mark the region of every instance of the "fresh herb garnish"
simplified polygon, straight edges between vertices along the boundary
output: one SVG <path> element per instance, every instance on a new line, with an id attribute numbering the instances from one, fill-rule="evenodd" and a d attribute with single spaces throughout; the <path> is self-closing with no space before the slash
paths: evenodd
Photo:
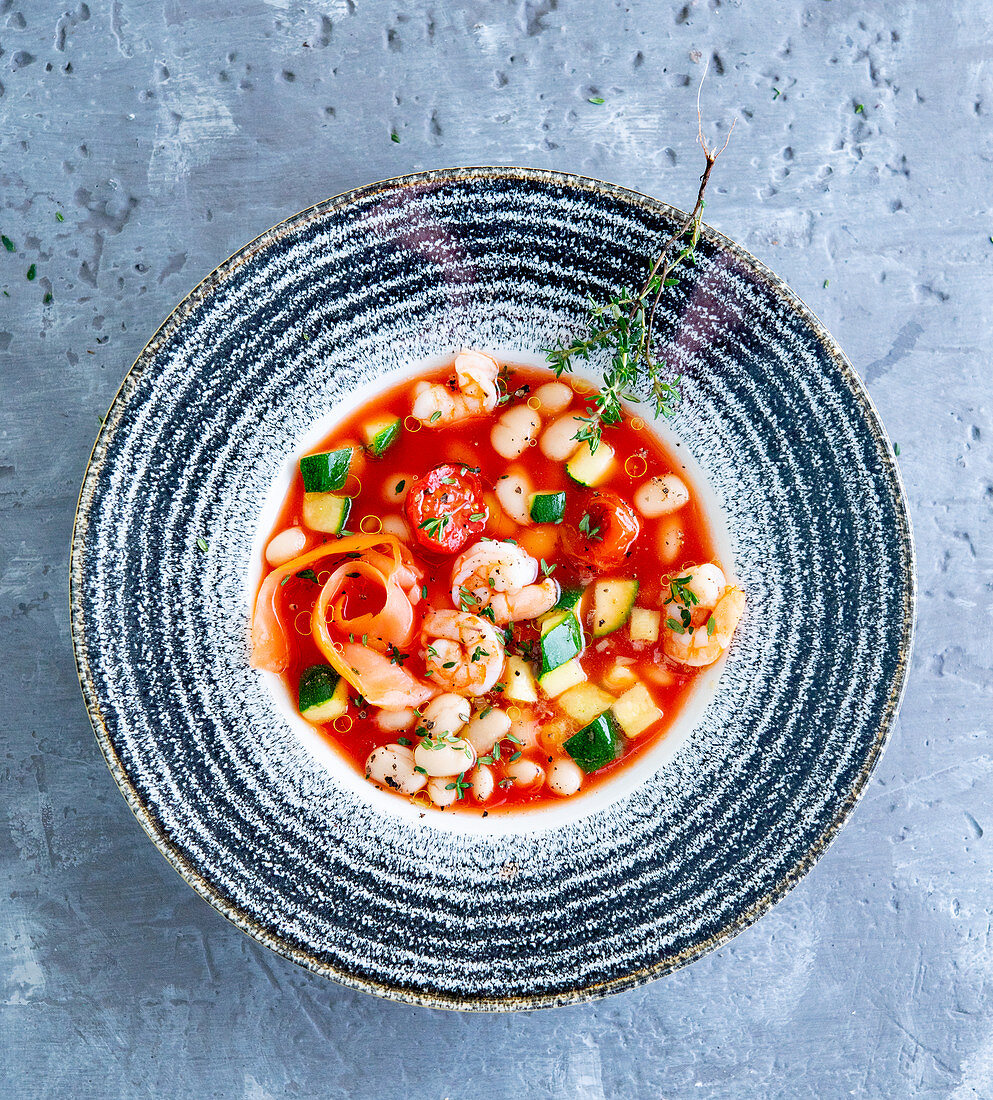
<path id="1" fill-rule="evenodd" d="M 712 614 L 708 619 L 706 625 L 706 629 L 708 637 L 712 637 L 716 628 L 716 623 Z"/>
<path id="2" fill-rule="evenodd" d="M 390 659 L 390 663 L 402 667 L 405 660 L 409 658 L 410 654 L 402 652 L 392 643 L 390 643 L 389 648 L 391 654 Z"/>
<path id="3" fill-rule="evenodd" d="M 588 361 L 593 353 L 607 353 L 611 363 L 603 370 L 603 387 L 587 400 L 587 415 L 575 438 L 587 444 L 594 453 L 601 439 L 603 426 L 622 422 L 621 400 L 638 401 L 638 388 L 646 388 L 655 408 L 655 416 L 671 416 L 680 399 L 680 377 L 670 380 L 663 377 L 664 361 L 656 358 L 656 314 L 665 289 L 676 284 L 673 272 L 684 263 L 694 265 L 703 223 L 704 196 L 714 164 L 730 140 L 730 131 L 721 149 L 711 150 L 703 136 L 698 94 L 698 138 L 706 161 L 693 211 L 664 242 L 650 266 L 646 279 L 638 290 L 625 287 L 601 304 L 590 294 L 586 332 L 571 340 L 561 340 L 557 346 L 547 351 L 547 359 L 557 376 L 573 371 L 578 360 Z"/>
<path id="4" fill-rule="evenodd" d="M 395 492 L 398 496 L 403 490 L 405 485 L 405 479 L 400 479 L 402 480 L 398 481 L 395 487 Z"/>
<path id="5" fill-rule="evenodd" d="M 445 790 L 455 790 L 459 799 L 463 797 L 464 791 L 471 785 L 465 781 L 465 773 L 461 772 L 453 782 L 446 784 Z"/>
<path id="6" fill-rule="evenodd" d="M 429 418 L 429 423 L 433 423 L 440 418 L 442 414 L 441 410 L 437 410 L 433 412 Z"/>
<path id="7" fill-rule="evenodd" d="M 196 540 L 196 544 L 198 548 L 201 552 L 207 552 L 209 548 L 209 544 L 207 542 L 202 536 L 198 536 Z"/>
<path id="8" fill-rule="evenodd" d="M 421 598 L 426 600 L 428 596 L 428 591 L 426 586 L 422 584 L 421 589 Z"/>
<path id="9" fill-rule="evenodd" d="M 450 523 L 450 517 L 446 515 L 441 517 L 430 518 L 420 523 L 418 528 L 426 531 L 429 537 L 436 538 L 439 532 L 443 530 Z"/>
<path id="10" fill-rule="evenodd" d="M 408 738 L 400 735 L 397 739 L 397 743 L 403 746 L 408 747 L 412 744 L 411 740 Z"/>
<path id="11" fill-rule="evenodd" d="M 485 513 L 478 512 L 470 515 L 468 520 L 471 522 L 477 522 L 485 520 Z"/>
<path id="12" fill-rule="evenodd" d="M 673 578 L 669 581 L 670 596 L 665 603 L 674 602 L 682 604 L 687 607 L 695 606 L 699 601 L 695 593 L 688 586 L 693 580 L 692 574 L 687 574 L 683 577 Z"/>
<path id="13" fill-rule="evenodd" d="M 540 561 L 540 567 L 543 574 L 546 578 L 551 576 L 556 568 L 556 564 L 548 565 L 543 558 Z"/>
<path id="14" fill-rule="evenodd" d="M 600 527 L 591 527 L 591 518 L 588 513 L 584 513 L 578 525 L 578 530 L 583 534 L 585 534 L 590 541 L 601 541 Z"/>

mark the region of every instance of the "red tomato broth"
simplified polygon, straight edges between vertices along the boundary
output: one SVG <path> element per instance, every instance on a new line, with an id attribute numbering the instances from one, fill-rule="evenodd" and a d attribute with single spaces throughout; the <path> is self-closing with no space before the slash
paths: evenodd
<path id="1" fill-rule="evenodd" d="M 386 503 L 383 491 L 403 479 L 406 487 L 440 462 L 479 467 L 484 488 L 490 491 L 509 466 L 522 467 L 538 491 L 566 491 L 570 508 L 575 494 L 594 492 L 572 483 L 563 463 L 549 460 L 536 445 L 511 462 L 497 454 L 490 444 L 490 428 L 504 409 L 436 430 L 427 425 L 411 431 L 412 382 L 423 379 L 445 383 L 453 376 L 450 364 L 396 384 L 344 418 L 309 453 L 320 453 L 362 438 L 362 425 L 372 416 L 395 415 L 406 421 L 395 443 L 380 458 L 365 454 L 346 527 L 359 532 L 363 517 L 407 516 L 402 501 Z M 678 513 L 685 539 L 671 569 L 659 564 L 658 527 L 670 517 L 649 520 L 638 514 L 642 529 L 623 565 L 603 572 L 602 576 L 635 577 L 641 582 L 636 605 L 661 610 L 663 582 L 693 564 L 716 560 L 714 540 L 682 462 L 638 417 L 626 417 L 622 424 L 604 427 L 603 438 L 616 452 L 611 476 L 596 489 L 608 489 L 630 503 L 637 487 L 648 478 L 674 472 L 686 479 L 692 496 Z M 590 682 L 598 683 L 618 658 L 634 658 L 633 673 L 650 665 L 673 680 L 666 686 L 640 675 L 664 717 L 634 740 L 622 739 L 626 751 L 615 761 L 584 777 L 579 795 L 587 793 L 648 752 L 670 731 L 703 668 L 688 668 L 663 657 L 661 632 L 657 643 L 634 643 L 626 626 L 598 640 L 591 636 L 589 611 L 584 616 L 586 647 L 581 660 Z M 294 701 L 303 669 L 326 661 L 310 634 L 310 617 L 321 586 L 329 577 L 329 568 L 320 566 L 317 582 L 295 576 L 286 581 L 282 621 L 290 642 L 291 663 L 281 677 Z M 412 732 L 383 732 L 373 719 L 379 707 L 356 705 L 357 691 L 350 690 L 350 721 L 316 727 L 362 776 L 371 750 L 405 735 L 416 745 Z M 479 815 L 532 808 L 565 800 L 543 785 L 537 790 L 515 786 L 500 789 L 482 806 L 468 795 L 445 810 Z M 455 555 L 432 555 L 411 538 L 407 543 L 422 570 L 426 604 L 436 609 L 452 609 L 450 576 Z M 563 528 L 554 528 L 555 551 L 541 555 L 562 588 L 581 586 L 598 575 L 567 557 L 562 547 Z M 298 468 L 269 538 L 290 526 L 302 526 L 303 480 Z M 505 388 L 512 393 L 527 384 L 533 390 L 556 377 L 548 370 L 501 364 L 511 374 Z M 519 644 L 538 641 L 536 624 L 518 622 L 507 654 L 521 652 Z M 585 415 L 588 386 L 578 379 L 570 407 L 546 418 L 545 424 L 567 412 Z M 425 671 L 416 636 L 404 666 L 420 678 Z M 493 692 L 476 700 L 474 713 L 486 702 L 504 709 L 521 705 Z M 647 469 L 634 478 L 625 470 L 626 461 L 640 455 Z M 546 767 L 549 759 L 540 742 L 525 755 Z M 543 698 L 539 687 L 539 704 L 529 704 L 539 713 L 553 711 L 555 702 Z M 532 527 L 521 527 L 514 535 L 527 550 Z M 422 790 L 410 800 L 439 812 Z M 343 491 L 351 495 L 357 483 L 352 474 Z M 484 535 L 500 538 L 488 518 Z M 503 758 L 517 747 L 505 740 Z M 335 536 L 322 537 L 332 552 Z M 262 581 L 271 569 L 263 557 Z M 417 604 L 418 620 L 425 604 Z"/>

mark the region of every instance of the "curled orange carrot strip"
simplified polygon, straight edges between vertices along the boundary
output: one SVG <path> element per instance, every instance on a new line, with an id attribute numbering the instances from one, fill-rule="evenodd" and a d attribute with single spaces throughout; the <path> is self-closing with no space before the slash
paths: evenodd
<path id="1" fill-rule="evenodd" d="M 282 672 L 288 667 L 290 657 L 288 640 L 276 608 L 276 601 L 283 580 L 324 558 L 361 552 L 374 547 L 386 547 L 391 550 L 395 569 L 402 565 L 400 544 L 394 536 L 379 534 L 349 536 L 322 545 L 272 570 L 263 581 L 258 594 L 252 620 L 251 641 L 251 663 L 253 667 L 275 672 Z"/>

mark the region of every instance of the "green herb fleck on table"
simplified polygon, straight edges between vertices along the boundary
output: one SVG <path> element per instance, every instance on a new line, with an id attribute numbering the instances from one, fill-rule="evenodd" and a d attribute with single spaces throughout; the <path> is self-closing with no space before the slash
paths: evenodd
<path id="1" fill-rule="evenodd" d="M 395 143 L 400 143 L 400 136 L 395 130 L 391 132 L 391 141 Z"/>
<path id="2" fill-rule="evenodd" d="M 595 105 L 602 105 L 605 101 L 603 97 L 595 96 L 588 99 L 588 103 Z"/>
<path id="3" fill-rule="evenodd" d="M 829 284 L 829 279 L 824 279 L 823 284 L 823 288 L 828 288 Z"/>
<path id="4" fill-rule="evenodd" d="M 28 281 L 34 281 L 36 274 L 36 266 L 33 262 L 27 270 L 26 277 Z"/>
<path id="5" fill-rule="evenodd" d="M 772 88 L 773 95 L 773 100 L 777 100 L 782 93 L 778 88 L 774 87 Z"/>
<path id="6" fill-rule="evenodd" d="M 0 235 L 0 240 L 7 252 L 13 253 L 17 250 L 12 240 L 5 235 Z"/>
<path id="7" fill-rule="evenodd" d="M 899 457 L 901 453 L 901 449 L 899 443 L 895 442 L 893 446 L 894 454 L 897 457 Z"/>
<path id="8" fill-rule="evenodd" d="M 205 538 L 198 536 L 196 540 L 196 545 L 200 551 L 205 553 L 209 550 L 209 545 Z"/>
<path id="9" fill-rule="evenodd" d="M 64 222 L 64 217 L 61 211 L 57 211 L 55 215 L 56 220 L 60 223 Z"/>
<path id="10" fill-rule="evenodd" d="M 864 114 L 864 105 L 860 103 L 855 106 L 854 110 L 856 114 Z"/>

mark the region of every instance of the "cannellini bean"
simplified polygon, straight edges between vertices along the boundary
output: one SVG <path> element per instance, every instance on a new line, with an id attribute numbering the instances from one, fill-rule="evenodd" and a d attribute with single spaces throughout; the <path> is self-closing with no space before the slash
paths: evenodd
<path id="1" fill-rule="evenodd" d="M 299 556 L 305 551 L 308 539 L 306 533 L 302 528 L 294 526 L 283 530 L 269 541 L 265 551 L 266 560 L 271 566 L 276 567 L 284 564 Z"/>
<path id="2" fill-rule="evenodd" d="M 392 535 L 405 542 L 409 542 L 411 538 L 411 532 L 408 524 L 400 515 L 388 515 L 382 518 L 382 529 L 384 533 Z"/>
<path id="3" fill-rule="evenodd" d="M 529 478 L 523 473 L 510 472 L 497 481 L 495 490 L 498 501 L 506 514 L 518 524 L 525 525 L 529 522 L 528 500 L 533 489 Z"/>
<path id="4" fill-rule="evenodd" d="M 709 563 L 694 567 L 691 573 L 691 580 L 687 583 L 686 588 L 693 592 L 702 608 L 712 608 L 716 606 L 717 602 L 727 585 L 727 580 L 722 570 L 714 564 Z"/>
<path id="5" fill-rule="evenodd" d="M 402 709 L 386 709 L 380 710 L 375 719 L 380 729 L 391 732 L 409 729 L 413 724 L 416 716 L 412 707 Z"/>
<path id="6" fill-rule="evenodd" d="M 534 391 L 533 395 L 540 403 L 540 412 L 553 415 L 560 413 L 566 409 L 572 401 L 573 393 L 569 386 L 561 382 L 550 382 L 544 384 Z"/>
<path id="7" fill-rule="evenodd" d="M 422 724 L 430 736 L 435 738 L 447 733 L 453 735 L 459 732 L 468 721 L 471 714 L 471 706 L 465 698 L 453 693 L 445 693 L 434 698 L 422 711 Z"/>
<path id="8" fill-rule="evenodd" d="M 491 751 L 494 745 L 510 731 L 511 721 L 505 711 L 494 708 L 485 713 L 478 714 L 469 721 L 462 732 L 462 736 L 469 741 L 478 755 L 485 755 Z"/>
<path id="9" fill-rule="evenodd" d="M 583 773 L 577 764 L 571 760 L 563 757 L 555 761 L 548 770 L 548 787 L 556 794 L 563 797 L 574 794 L 582 787 Z"/>
<path id="10" fill-rule="evenodd" d="M 661 564 L 666 565 L 672 564 L 680 554 L 686 534 L 679 519 L 674 516 L 660 524 L 658 534 L 658 547 Z"/>
<path id="11" fill-rule="evenodd" d="M 413 475 L 400 473 L 395 475 L 390 475 L 383 483 L 383 498 L 389 503 L 401 503 L 405 500 L 411 484 L 414 479 Z"/>
<path id="12" fill-rule="evenodd" d="M 443 808 L 452 805 L 458 798 L 459 792 L 455 785 L 457 775 L 433 777 L 427 781 L 427 793 L 434 805 Z M 450 784 L 452 789 L 446 789 Z"/>
<path id="13" fill-rule="evenodd" d="M 545 774 L 542 768 L 532 760 L 521 758 L 513 762 L 507 764 L 505 768 L 506 775 L 513 780 L 516 785 L 526 787 L 536 786 L 544 780 Z"/>
<path id="14" fill-rule="evenodd" d="M 537 413 L 525 404 L 521 404 L 512 407 L 501 415 L 491 432 L 491 445 L 504 459 L 515 459 L 521 456 L 535 437 L 540 426 L 541 421 Z"/>
<path id="15" fill-rule="evenodd" d="M 478 802 L 485 802 L 489 800 L 495 790 L 495 779 L 492 771 L 484 765 L 477 765 L 472 774 L 472 796 Z"/>
<path id="16" fill-rule="evenodd" d="M 642 514 L 650 519 L 677 511 L 688 503 L 690 495 L 686 484 L 675 474 L 667 474 L 661 477 L 653 477 L 639 486 L 634 495 L 634 504 Z"/>
<path id="17" fill-rule="evenodd" d="M 653 664 L 644 666 L 641 670 L 642 675 L 656 685 L 664 687 L 670 686 L 676 683 L 678 679 L 677 675 L 669 668 L 664 665 Z"/>
<path id="18" fill-rule="evenodd" d="M 441 741 L 431 741 L 430 745 L 423 742 L 416 747 L 413 754 L 414 764 L 422 768 L 429 777 L 447 776 L 456 775 L 471 769 L 476 760 L 476 752 L 469 742 L 461 738 L 447 738 Z"/>
<path id="19" fill-rule="evenodd" d="M 413 794 L 422 789 L 427 781 L 426 777 L 414 770 L 415 762 L 413 753 L 410 748 L 396 744 L 388 744 L 374 749 L 367 759 L 365 769 L 365 778 L 403 794 Z"/>
<path id="20" fill-rule="evenodd" d="M 543 454 L 552 461 L 565 461 L 578 449 L 579 444 L 574 438 L 584 424 L 573 414 L 568 413 L 553 422 L 542 434 L 539 441 L 539 446 Z"/>

